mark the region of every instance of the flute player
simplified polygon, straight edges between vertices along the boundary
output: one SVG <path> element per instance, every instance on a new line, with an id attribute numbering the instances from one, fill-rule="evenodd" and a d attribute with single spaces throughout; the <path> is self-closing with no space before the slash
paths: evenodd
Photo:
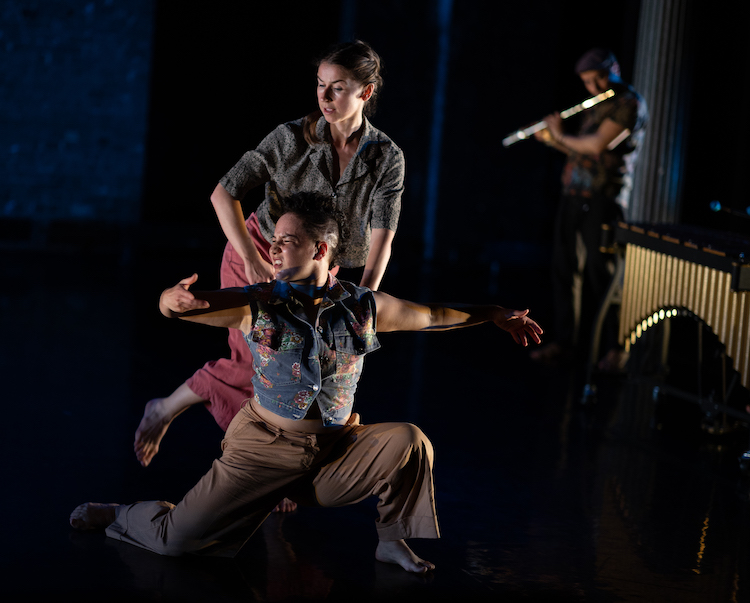
<path id="1" fill-rule="evenodd" d="M 613 267 L 608 255 L 600 251 L 602 226 L 622 219 L 631 191 L 633 169 L 648 117 L 645 100 L 620 77 L 620 67 L 613 53 L 605 49 L 595 48 L 586 52 L 576 63 L 575 70 L 590 95 L 595 96 L 612 88 L 615 94 L 582 113 L 580 126 L 575 133 L 566 132 L 559 112 L 543 118 L 548 127 L 533 134 L 536 139 L 567 155 L 562 175 L 562 192 L 555 221 L 552 268 L 554 304 L 554 330 L 551 342 L 531 352 L 531 359 L 545 363 L 554 363 L 578 353 L 585 355 L 590 326 L 582 321 L 582 316 L 594 316 L 611 282 Z M 625 354 L 617 345 L 617 321 L 614 315 L 606 318 L 603 329 L 602 349 L 607 350 L 597 367 L 604 372 L 617 372 L 623 368 Z"/>

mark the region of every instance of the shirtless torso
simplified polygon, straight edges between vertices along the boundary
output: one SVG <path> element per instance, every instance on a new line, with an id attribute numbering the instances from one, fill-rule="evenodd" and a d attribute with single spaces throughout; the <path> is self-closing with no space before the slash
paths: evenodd
<path id="1" fill-rule="evenodd" d="M 253 402 L 253 410 L 266 421 L 284 431 L 319 434 L 326 433 L 340 429 L 344 426 L 342 425 L 324 426 L 317 403 L 312 405 L 305 419 L 295 420 L 281 417 L 275 413 L 264 408 L 258 402 Z"/>

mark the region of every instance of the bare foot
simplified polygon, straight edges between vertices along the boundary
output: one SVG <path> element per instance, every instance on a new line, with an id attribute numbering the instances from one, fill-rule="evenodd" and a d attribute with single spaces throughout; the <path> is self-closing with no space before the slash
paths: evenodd
<path id="1" fill-rule="evenodd" d="M 173 418 L 166 411 L 164 402 L 164 398 L 156 398 L 151 400 L 146 404 L 143 416 L 136 431 L 134 445 L 134 450 L 137 458 L 142 466 L 147 467 L 159 450 L 159 445 L 169 426 Z"/>
<path id="2" fill-rule="evenodd" d="M 278 513 L 285 513 L 295 511 L 297 507 L 297 503 L 285 497 L 273 510 L 273 512 Z"/>
<path id="3" fill-rule="evenodd" d="M 100 503 L 89 502 L 80 505 L 74 509 L 69 518 L 70 524 L 75 529 L 84 531 L 101 529 L 105 528 L 115 521 L 116 517 L 115 508 L 120 505 L 113 503 Z"/>
<path id="4" fill-rule="evenodd" d="M 407 571 L 415 573 L 425 573 L 436 568 L 434 564 L 418 557 L 409 547 L 403 539 L 395 541 L 379 541 L 375 555 L 376 559 L 382 562 L 398 564 Z"/>
<path id="5" fill-rule="evenodd" d="M 630 354 L 619 348 L 611 348 L 598 363 L 597 367 L 601 371 L 608 374 L 619 374 L 623 373 Z"/>

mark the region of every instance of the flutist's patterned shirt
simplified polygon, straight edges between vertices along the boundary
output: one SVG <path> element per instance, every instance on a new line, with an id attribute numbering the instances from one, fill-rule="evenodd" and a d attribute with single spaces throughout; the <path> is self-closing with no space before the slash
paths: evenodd
<path id="1" fill-rule="evenodd" d="M 612 84 L 611 88 L 615 91 L 615 96 L 596 105 L 582 114 L 581 123 L 577 136 L 583 136 L 595 133 L 605 119 L 609 119 L 629 130 L 629 134 L 612 149 L 604 151 L 598 155 L 584 155 L 573 152 L 568 157 L 562 177 L 562 191 L 565 196 L 591 197 L 598 196 L 615 200 L 626 209 L 632 185 L 632 175 L 639 146 L 643 137 L 648 116 L 646 104 L 642 97 L 631 87 L 623 84 Z"/>

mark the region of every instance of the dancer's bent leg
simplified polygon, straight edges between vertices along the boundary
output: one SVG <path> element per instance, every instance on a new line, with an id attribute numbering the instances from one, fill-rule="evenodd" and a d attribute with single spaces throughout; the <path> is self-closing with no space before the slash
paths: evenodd
<path id="1" fill-rule="evenodd" d="M 439 532 L 434 500 L 434 488 L 432 479 L 433 447 L 419 427 L 406 423 L 385 423 L 373 425 L 358 426 L 334 448 L 329 456 L 332 460 L 322 466 L 313 482 L 315 496 L 321 506 L 337 506 L 352 504 L 372 495 L 379 496 L 377 526 L 379 541 L 375 556 L 378 560 L 401 565 L 407 571 L 421 573 L 434 569 L 434 564 L 417 556 L 405 542 L 405 538 L 439 538 Z"/>
<path id="2" fill-rule="evenodd" d="M 319 452 L 314 446 L 292 445 L 280 433 L 270 430 L 248 412 L 242 412 L 231 422 L 222 445 L 223 455 L 214 462 L 211 469 L 177 506 L 163 500 L 116 506 L 116 519 L 106 527 L 107 536 L 165 555 L 180 555 L 187 552 L 211 554 L 234 554 L 264 520 L 294 482 L 308 474 L 310 459 Z"/>

